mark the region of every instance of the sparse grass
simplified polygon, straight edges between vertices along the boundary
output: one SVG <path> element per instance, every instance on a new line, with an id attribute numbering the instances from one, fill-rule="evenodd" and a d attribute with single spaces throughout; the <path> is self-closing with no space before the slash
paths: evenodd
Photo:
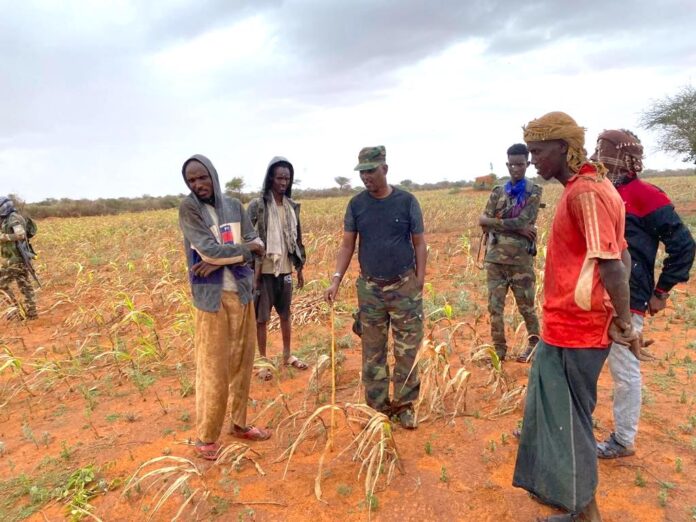
<path id="1" fill-rule="evenodd" d="M 127 434 L 109 449 L 135 469 L 139 463 L 132 442 L 141 439 L 140 431 L 156 435 L 189 428 L 194 413 L 189 413 L 193 394 L 192 310 L 175 211 L 97 218 L 54 220 L 44 226 L 52 232 L 39 237 L 44 254 L 37 263 L 46 280 L 41 301 L 50 324 L 52 338 L 42 338 L 36 346 L 26 346 L 0 332 L 0 344 L 12 342 L 13 357 L 0 358 L 0 367 L 8 361 L 0 383 L 0 411 L 14 415 L 15 433 L 0 445 L 0 463 L 6 464 L 3 485 L 21 469 L 31 482 L 14 504 L 28 511 L 55 499 L 54 490 L 66 484 L 70 470 L 90 464 L 84 461 L 110 442 L 113 431 Z M 430 295 L 426 295 L 428 311 L 439 310 L 429 318 L 428 327 L 435 326 L 434 344 L 445 341 L 452 364 L 447 379 L 452 379 L 462 363 L 473 373 L 468 397 L 462 401 L 455 420 L 463 444 L 486 445 L 493 462 L 510 455 L 508 438 L 488 420 L 493 414 L 516 411 L 524 391 L 513 385 L 525 381 L 521 367 L 506 365 L 514 379 L 508 388 L 499 371 L 483 386 L 482 370 L 469 366 L 468 348 L 482 346 L 477 336 L 487 336 L 486 314 L 480 303 L 486 273 L 471 270 L 472 232 L 459 229 L 477 215 L 487 195 L 461 191 L 457 199 L 477 198 L 463 206 L 443 192 L 424 194 L 423 204 L 429 231 L 452 232 L 452 240 L 441 246 L 439 237 L 431 249 Z M 677 441 L 681 457 L 660 466 L 660 474 L 676 471 L 689 479 L 691 456 L 696 448 L 692 393 L 696 342 L 692 338 L 696 297 L 688 294 L 693 286 L 680 285 L 674 293 L 680 307 L 670 326 L 672 340 L 661 334 L 671 352 L 663 361 L 645 366 L 646 404 L 660 404 L 647 409 L 646 418 L 660 425 L 660 433 Z M 254 394 L 257 404 L 249 412 L 259 417 L 259 425 L 274 426 L 284 435 L 261 447 L 270 459 L 291 443 L 315 403 L 328 402 L 327 373 L 320 375 L 305 411 L 295 411 L 304 396 L 288 394 L 277 401 L 289 376 L 306 381 L 310 372 L 286 372 L 284 367 L 269 386 L 284 386 L 274 394 Z M 330 273 L 339 239 L 342 199 L 315 203 L 324 210 L 304 213 L 309 258 L 319 273 Z M 181 518 L 215 516 L 226 519 L 264 517 L 250 510 L 230 509 L 252 472 L 252 461 L 241 458 L 242 472 L 237 477 L 235 459 L 219 467 L 195 465 L 212 469 L 223 493 L 208 501 L 209 512 L 190 514 L 199 497 L 192 499 Z M 319 296 L 323 275 L 295 297 L 300 320 L 313 325 L 325 325 L 328 309 Z M 336 344 L 352 358 L 358 338 L 349 333 L 349 314 L 354 307 L 354 263 L 336 308 L 342 328 Z M 315 364 L 328 352 L 329 340 L 322 326 L 309 329 L 296 328 L 298 355 Z M 426 438 L 409 440 L 409 448 L 422 449 L 431 463 L 441 460 L 451 474 L 460 468 L 448 434 L 441 443 Z M 156 510 L 152 498 L 162 481 L 124 516 L 135 519 L 171 517 L 179 508 Z M 352 498 L 366 509 L 375 510 L 390 465 L 373 463 L 379 482 L 373 493 Z M 329 422 L 312 424 L 302 450 L 321 449 Z M 318 474 L 343 497 L 354 494 L 343 472 L 328 480 L 324 469 Z M 166 502 L 183 502 L 190 499 L 198 484 L 194 476 Z M 340 383 L 344 398 L 355 391 L 362 401 L 362 394 L 352 365 L 350 377 Z M 99 438 L 79 429 L 86 422 L 83 413 L 96 424 L 109 422 Z M 688 509 L 682 494 L 669 495 L 668 507 L 680 516 Z M 20 460 L 25 453 L 39 454 L 41 477 Z M 155 391 L 171 411 L 168 421 L 155 413 Z M 85 440 L 70 448 L 64 440 L 67 425 Z M 43 475 L 62 465 L 66 470 L 59 481 L 43 481 Z M 178 454 L 179 447 L 168 441 L 151 451 Z M 441 411 L 453 413 L 457 401 L 451 390 Z M 382 425 L 375 432 L 374 445 L 389 440 Z M 435 429 L 451 432 L 453 423 L 447 415 Z M 10 519 L 2 509 L 7 493 L 0 487 L 0 520 Z M 354 472 L 362 480 L 368 471 L 357 458 Z M 512 331 L 521 323 L 512 312 L 505 319 Z M 473 324 L 457 331 L 454 322 L 465 319 Z M 131 495 L 148 488 L 145 482 L 132 488 Z M 12 392 L 20 400 L 2 405 Z M 301 467 L 317 460 L 303 457 Z M 434 426 L 425 424 L 415 437 Z M 665 319 L 657 317 L 653 324 L 662 326 Z M 548 218 L 540 227 L 540 234 L 547 228 Z M 334 466 L 327 453 L 326 468 Z M 432 421 L 442 414 L 433 409 Z M 23 420 L 16 404 L 27 414 Z M 141 411 L 141 396 L 148 401 Z M 448 279 L 434 278 L 436 271 Z M 406 432 L 396 430 L 392 438 Z"/>
<path id="2" fill-rule="evenodd" d="M 148 460 L 139 466 L 135 473 L 130 477 L 123 491 L 123 496 L 129 496 L 132 492 L 145 493 L 156 486 L 160 486 L 152 498 L 155 507 L 148 506 L 149 518 L 154 517 L 164 504 L 175 498 L 175 492 L 179 494 L 175 503 L 178 507 L 175 518 L 180 517 L 189 507 L 190 511 L 189 516 L 194 516 L 202 502 L 206 501 L 210 493 L 203 479 L 203 475 L 194 463 L 190 460 L 185 458 L 172 456 L 163 456 Z M 196 489 L 191 489 L 191 482 L 195 482 Z"/>
<path id="3" fill-rule="evenodd" d="M 668 491 L 667 488 L 661 488 L 658 494 L 658 502 L 661 507 L 664 508 L 666 507 L 669 499 Z"/>
<path id="4" fill-rule="evenodd" d="M 441 466 L 440 476 L 439 478 L 440 482 L 447 483 L 449 482 L 449 475 L 446 467 L 445 466 Z"/>
<path id="5" fill-rule="evenodd" d="M 642 488 L 646 486 L 646 482 L 645 479 L 642 474 L 640 469 L 637 469 L 636 472 L 634 482 L 635 485 Z"/>
<path id="6" fill-rule="evenodd" d="M 337 487 L 337 494 L 343 497 L 347 497 L 351 495 L 352 493 L 352 487 L 348 485 L 344 484 L 339 484 Z"/>
<path id="7" fill-rule="evenodd" d="M 65 469 L 60 462 L 56 461 L 36 475 L 22 474 L 18 476 L 0 481 L 0 520 L 19 520 L 29 517 L 40 509 L 49 501 L 58 501 L 66 504 L 66 517 L 70 520 L 80 520 L 86 515 L 93 519 L 100 520 L 91 513 L 92 507 L 89 502 L 94 496 L 106 492 L 109 488 L 109 483 L 99 479 L 97 467 L 90 465 L 75 470 Z"/>

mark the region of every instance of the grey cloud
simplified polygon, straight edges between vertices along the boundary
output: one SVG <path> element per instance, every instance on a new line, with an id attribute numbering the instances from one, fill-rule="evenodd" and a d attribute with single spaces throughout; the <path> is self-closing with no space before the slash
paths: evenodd
<path id="1" fill-rule="evenodd" d="M 236 84 L 243 85 L 250 79 L 255 91 L 271 97 L 282 84 L 284 94 L 314 103 L 350 104 L 368 92 L 374 93 L 393 84 L 395 71 L 441 52 L 454 44 L 477 38 L 487 44 L 487 53 L 493 56 L 517 55 L 572 38 L 591 44 L 600 43 L 603 48 L 601 55 L 593 54 L 593 45 L 579 47 L 578 56 L 568 58 L 581 66 L 587 52 L 590 66 L 611 68 L 635 65 L 678 66 L 693 63 L 693 53 L 683 52 L 693 46 L 690 25 L 696 12 L 695 4 L 685 0 L 668 0 L 658 6 L 650 1 L 607 2 L 603 0 L 521 2 L 517 1 L 433 2 L 384 0 L 349 2 L 285 2 L 265 5 L 265 14 L 274 25 L 280 49 L 297 62 L 285 70 L 256 71 L 251 78 L 238 75 L 236 70 L 221 74 L 221 85 Z M 629 39 L 635 52 L 621 48 L 621 41 Z"/>
<path id="2" fill-rule="evenodd" d="M 486 43 L 489 56 L 521 56 L 525 52 L 570 38 L 605 43 L 601 53 L 593 45 L 582 51 L 584 64 L 600 69 L 640 64 L 692 68 L 696 60 L 691 25 L 696 14 L 694 0 L 667 0 L 658 4 L 641 0 L 615 2 L 599 1 L 466 1 L 366 0 L 344 1 L 252 0 L 240 1 L 218 0 L 114 3 L 117 13 L 91 3 L 26 1 L 5 5 L 0 20 L 0 104 L 0 151 L 36 149 L 49 150 L 64 172 L 82 153 L 101 162 L 106 173 L 119 156 L 148 157 L 150 143 L 168 144 L 185 134 L 175 129 L 195 118 L 200 123 L 194 129 L 205 137 L 205 125 L 217 115 L 202 113 L 205 102 L 230 99 L 254 109 L 250 113 L 261 122 L 292 117 L 314 106 L 348 106 L 365 99 L 375 99 L 397 82 L 397 72 L 473 37 Z M 211 86 L 204 100 L 183 100 L 148 69 L 148 56 L 259 13 L 272 25 L 279 58 L 275 67 L 250 64 L 230 66 L 208 78 Z M 249 132 L 263 132 L 249 125 Z M 247 124 L 236 120 L 230 126 Z"/>

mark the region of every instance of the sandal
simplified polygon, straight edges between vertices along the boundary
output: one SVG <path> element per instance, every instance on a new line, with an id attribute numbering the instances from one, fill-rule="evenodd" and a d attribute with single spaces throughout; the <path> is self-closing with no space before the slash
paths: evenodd
<path id="1" fill-rule="evenodd" d="M 257 376 L 260 380 L 265 381 L 269 381 L 273 379 L 273 374 L 270 369 L 266 368 L 262 368 L 257 374 Z"/>
<path id="2" fill-rule="evenodd" d="M 288 366 L 301 370 L 307 370 L 309 366 L 304 362 L 295 356 L 293 354 L 285 363 L 286 366 Z"/>
<path id="3" fill-rule="evenodd" d="M 627 447 L 617 441 L 614 433 L 611 433 L 609 437 L 606 441 L 597 444 L 597 457 L 603 459 L 610 459 L 631 456 L 635 454 L 635 449 Z"/>
<path id="4" fill-rule="evenodd" d="M 525 363 L 525 364 L 532 361 L 532 357 L 534 352 L 535 346 L 527 346 L 525 350 L 518 355 L 515 360 L 519 363 Z"/>
<path id="5" fill-rule="evenodd" d="M 231 433 L 234 437 L 247 440 L 256 441 L 264 441 L 269 439 L 272 434 L 270 430 L 265 430 L 265 429 L 253 426 L 249 426 L 245 429 L 239 429 L 235 426 Z"/>
<path id="6" fill-rule="evenodd" d="M 201 441 L 197 441 L 194 447 L 199 457 L 204 459 L 213 461 L 218 458 L 218 454 L 220 450 L 220 445 L 216 442 L 206 444 Z"/>

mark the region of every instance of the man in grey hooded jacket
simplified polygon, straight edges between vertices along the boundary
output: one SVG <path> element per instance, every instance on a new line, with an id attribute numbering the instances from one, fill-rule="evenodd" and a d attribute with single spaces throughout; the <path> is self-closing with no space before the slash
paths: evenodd
<path id="1" fill-rule="evenodd" d="M 197 434 L 196 451 L 204 458 L 214 461 L 220 448 L 217 440 L 221 432 L 229 400 L 231 404 L 231 435 L 250 440 L 264 440 L 270 437 L 270 432 L 246 424 L 246 411 L 255 351 L 255 317 L 252 299 L 253 269 L 253 257 L 264 255 L 264 249 L 239 200 L 228 197 L 221 190 L 217 172 L 209 159 L 201 155 L 194 155 L 183 164 L 182 174 L 191 193 L 182 201 L 179 211 L 179 222 L 183 235 L 194 307 L 194 337 L 196 368 L 196 414 Z"/>

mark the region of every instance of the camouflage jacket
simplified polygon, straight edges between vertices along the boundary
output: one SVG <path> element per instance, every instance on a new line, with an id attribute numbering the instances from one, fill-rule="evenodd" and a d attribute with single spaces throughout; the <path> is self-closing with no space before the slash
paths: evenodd
<path id="1" fill-rule="evenodd" d="M 17 241 L 21 241 L 26 239 L 26 223 L 23 217 L 17 212 L 13 212 L 4 218 L 0 218 L 0 265 L 15 264 L 23 264 L 23 259 L 16 244 Z"/>
<path id="2" fill-rule="evenodd" d="M 497 185 L 492 191 L 484 212 L 486 216 L 499 219 L 499 223 L 486 228 L 488 232 L 488 246 L 485 262 L 513 265 L 526 265 L 533 264 L 533 257 L 529 251 L 531 242 L 515 231 L 535 224 L 542 195 L 542 187 L 527 179 L 527 198 L 524 206 L 518 216 L 513 218 L 506 217 L 515 205 L 515 201 L 505 193 L 504 185 Z"/>

